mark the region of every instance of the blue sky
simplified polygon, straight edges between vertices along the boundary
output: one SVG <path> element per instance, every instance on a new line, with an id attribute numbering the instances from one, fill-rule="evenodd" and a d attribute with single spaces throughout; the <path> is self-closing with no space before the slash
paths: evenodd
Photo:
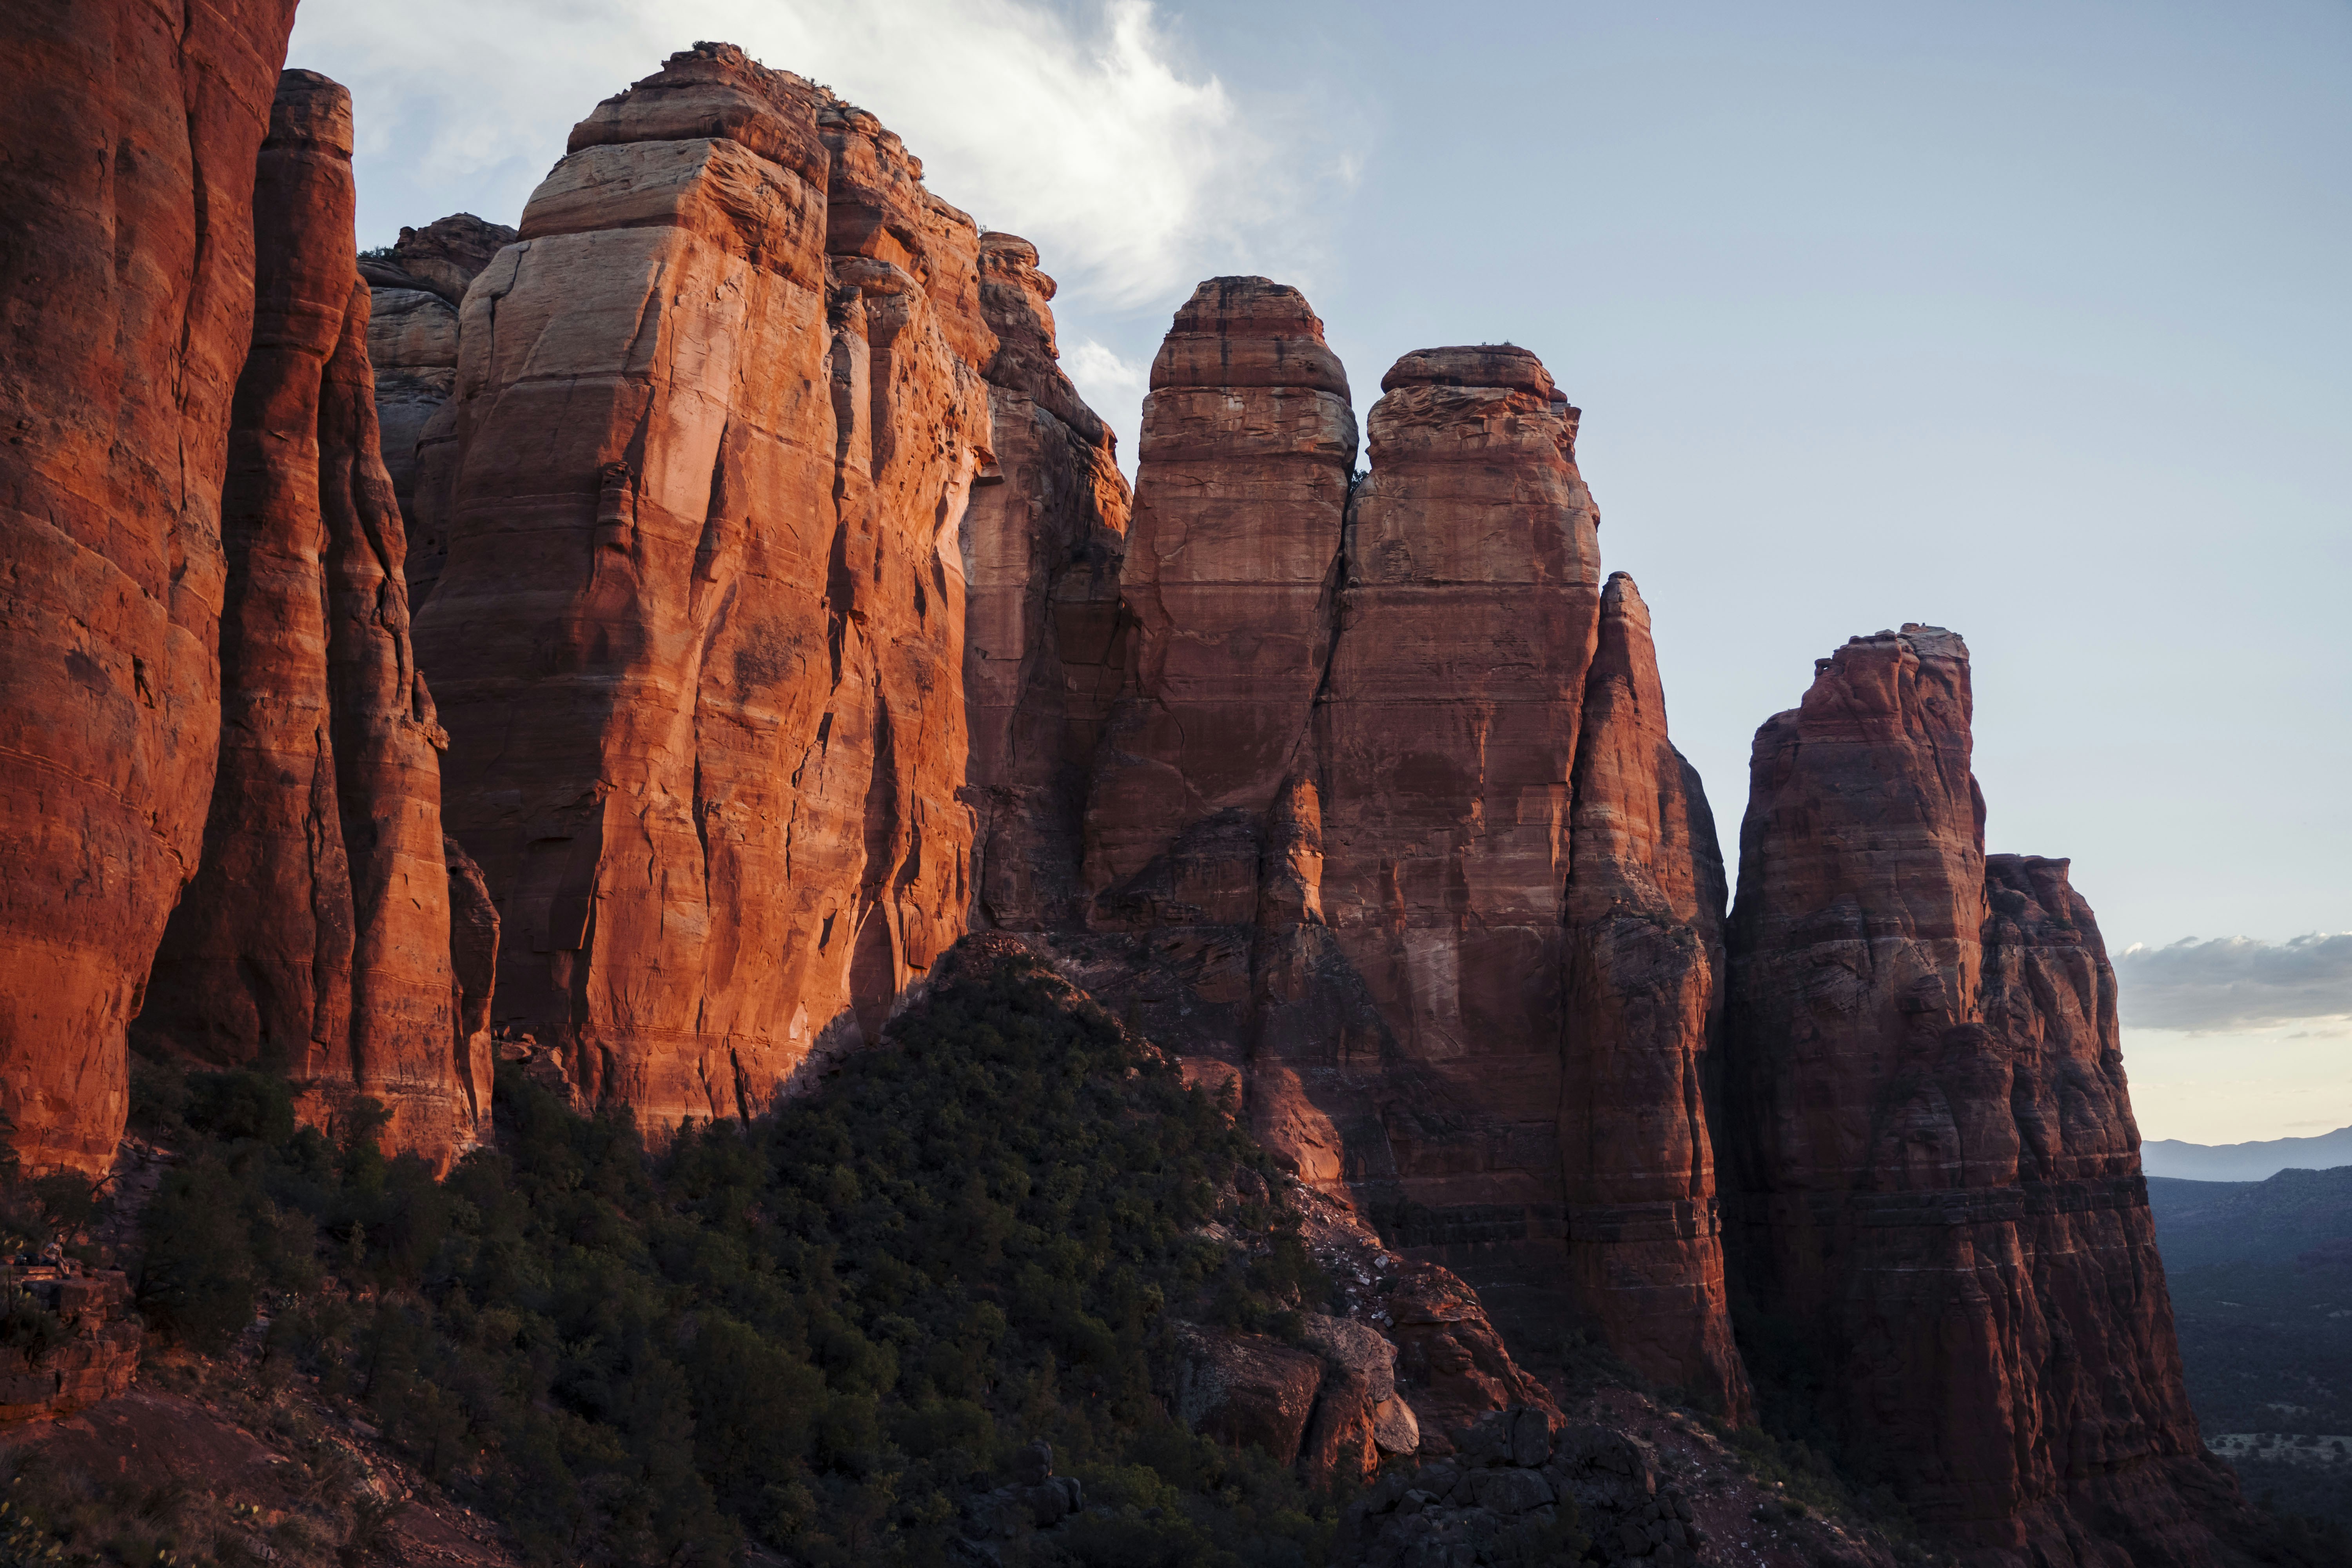
<path id="1" fill-rule="evenodd" d="M 1387 364 L 1412 347 L 1507 339 L 1536 350 L 1584 415 L 1580 460 L 1601 506 L 1606 565 L 1633 572 L 1654 612 L 1674 728 L 1734 838 L 1754 726 L 1802 693 L 1813 659 L 1851 635 L 1918 619 L 1961 630 L 1976 654 L 1978 755 L 1994 849 L 2069 856 L 2116 951 L 2203 942 L 2193 974 L 2142 954 L 2126 963 L 2127 1058 L 2145 1132 L 2215 1142 L 2352 1124 L 2352 979 L 2301 986 L 2295 1017 L 2158 1001 L 2200 984 L 2262 985 L 2267 952 L 2306 933 L 2352 931 L 2352 659 L 2345 649 L 2352 553 L 2352 11 L 2342 4 L 1618 6 L 1032 3 L 1028 0 L 304 0 L 291 57 L 354 88 L 363 245 L 460 207 L 509 223 L 590 105 L 698 37 L 720 37 L 838 88 L 907 137 L 940 195 L 1041 246 L 1075 378 L 1131 447 L 1145 364 L 1194 279 L 1262 271 L 1307 289 L 1367 409 Z"/>

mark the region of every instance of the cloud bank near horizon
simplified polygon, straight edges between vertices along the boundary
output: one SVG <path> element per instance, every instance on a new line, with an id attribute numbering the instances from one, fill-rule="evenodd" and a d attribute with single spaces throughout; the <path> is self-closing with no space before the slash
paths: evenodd
<path id="1" fill-rule="evenodd" d="M 2158 948 L 2138 943 L 2112 957 L 2120 983 L 2121 1023 L 2136 1028 L 2208 1032 L 2257 1029 L 2307 1020 L 2336 1019 L 2352 1016 L 2352 933 L 2309 933 L 2278 944 L 2241 937 L 2204 940 L 2190 938 Z"/>

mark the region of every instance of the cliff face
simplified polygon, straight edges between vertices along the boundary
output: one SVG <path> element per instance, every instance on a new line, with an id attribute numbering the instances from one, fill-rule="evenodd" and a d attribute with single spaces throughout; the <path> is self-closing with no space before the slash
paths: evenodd
<path id="1" fill-rule="evenodd" d="M 1115 439 L 1060 370 L 1050 304 L 1055 284 L 1038 269 L 1035 248 L 1015 236 L 982 235 L 981 307 L 998 344 L 986 367 L 998 481 L 976 487 L 963 521 L 960 546 L 968 585 L 963 680 L 970 730 L 968 800 L 975 810 L 972 923 L 1030 931 L 1076 921 L 1088 777 L 1102 726 L 1118 694 L 1118 581 L 1129 514 L 1129 490 L 1116 464 Z"/>
<path id="2" fill-rule="evenodd" d="M 1598 1317 L 1612 1347 L 1654 1380 L 1710 1395 L 1733 1415 L 1747 1408 L 1747 1374 L 1730 1338 L 1716 1179 L 1704 1090 L 1722 1005 L 1724 875 L 1711 814 L 1696 773 L 1669 741 L 1648 611 L 1630 576 L 1615 573 L 1603 590 L 1596 655 L 1588 675 L 1572 795 L 1570 857 L 1564 919 L 1566 1042 L 1559 1133 L 1564 1173 L 1569 1260 L 1576 1298 Z"/>
<path id="3" fill-rule="evenodd" d="M 418 623 L 418 647 L 449 727 L 448 817 L 503 914 L 498 1017 L 560 1046 L 587 1093 L 632 1105 L 650 1122 L 757 1112 L 822 1037 L 872 1037 L 898 990 L 963 928 L 971 817 L 954 795 L 964 775 L 962 509 L 991 453 L 975 229 L 920 186 L 919 163 L 869 117 L 726 46 L 704 46 L 595 110 L 529 205 L 520 232 L 466 295 L 454 420 L 457 447 L 447 565 Z"/>
<path id="4" fill-rule="evenodd" d="M 1971 777 L 1968 650 L 1942 628 L 1909 626 L 1851 643 L 1823 661 L 1802 705 L 1759 731 L 1731 936 L 1732 973 L 1721 1138 L 1730 1157 L 1733 1261 L 1757 1310 L 1828 1373 L 1823 1410 L 1858 1465 L 1894 1483 L 1923 1522 L 2015 1562 L 2184 1563 L 2221 1561 L 2235 1488 L 2204 1454 L 2185 1396 L 2122 1071 L 2112 974 L 2088 905 L 2067 885 L 2065 861 L 1983 854 L 1981 799 Z"/>
<path id="5" fill-rule="evenodd" d="M 200 867 L 165 931 L 135 1031 L 159 1047 L 215 1063 L 273 1060 L 309 1089 L 311 1114 L 326 1117 L 353 1093 L 379 1097 L 394 1113 L 386 1143 L 445 1163 L 471 1141 L 489 1091 L 460 1035 L 451 964 L 448 879 L 439 815 L 439 727 L 409 648 L 401 521 L 379 451 L 373 374 L 366 354 L 369 295 L 353 265 L 350 94 L 328 79 L 299 69 L 282 75 L 256 178 L 257 300 L 253 342 L 234 396 L 222 520 L 227 573 L 220 639 L 225 722 Z"/>
<path id="6" fill-rule="evenodd" d="M 224 589 L 218 513 L 231 390 L 251 334 L 253 173 L 294 12 L 293 0 L 263 0 L 179 9 L 94 0 L 72 5 L 11 5 L 0 11 L 0 50 L 11 66 L 0 101 L 0 746 L 10 757 L 0 782 L 0 1104 L 26 1166 L 101 1171 L 111 1159 L 126 1114 L 125 1030 L 168 911 L 196 863 L 220 717 L 215 631 Z"/>
<path id="7" fill-rule="evenodd" d="M 463 213 L 443 217 L 423 229 L 403 228 L 390 254 L 361 258 L 360 269 L 373 294 L 366 347 L 373 368 L 383 454 L 407 532 L 405 579 L 411 609 L 421 607 L 438 577 L 446 552 L 446 530 L 454 449 L 454 412 L 448 405 L 456 382 L 460 309 L 467 288 L 504 246 L 518 237 L 514 229 Z"/>

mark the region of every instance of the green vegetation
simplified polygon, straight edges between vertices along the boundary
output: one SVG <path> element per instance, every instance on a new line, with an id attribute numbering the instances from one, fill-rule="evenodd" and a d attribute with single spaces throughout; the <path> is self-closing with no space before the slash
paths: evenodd
<path id="1" fill-rule="evenodd" d="M 1042 1436 L 1097 1507 L 1061 1532 L 1013 1545 L 1017 1560 L 1037 1563 L 1302 1565 L 1324 1561 L 1339 1500 L 1312 1495 L 1265 1455 L 1227 1453 L 1172 1423 L 1151 1394 L 1169 1310 L 1281 1332 L 1325 1292 L 1286 1214 L 1234 1198 L 1235 1174 L 1265 1157 L 1160 1056 L 1033 965 L 1017 961 L 946 984 L 894 1026 L 889 1046 L 843 1061 L 821 1092 L 753 1125 L 689 1126 L 655 1160 L 625 1118 L 583 1119 L 512 1070 L 499 1080 L 499 1140 L 437 1183 L 417 1161 L 384 1159 L 367 1113 L 328 1135 L 295 1125 L 288 1086 L 259 1071 L 182 1076 L 140 1063 L 136 1092 L 146 1129 L 184 1153 L 147 1211 L 141 1300 L 152 1321 L 192 1348 L 223 1352 L 267 1309 L 257 1355 L 263 1379 L 315 1378 L 321 1394 L 363 1402 L 385 1435 L 458 1498 L 505 1521 L 537 1562 L 730 1563 L 748 1538 L 814 1564 L 940 1562 L 962 1500 L 1003 1480 L 1017 1449 Z M 1272 1239 L 1262 1259 L 1193 1234 L 1214 1216 Z"/>

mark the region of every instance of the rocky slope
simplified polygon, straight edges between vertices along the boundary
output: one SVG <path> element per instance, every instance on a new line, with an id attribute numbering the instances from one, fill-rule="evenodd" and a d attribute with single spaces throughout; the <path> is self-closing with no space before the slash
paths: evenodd
<path id="1" fill-rule="evenodd" d="M 268 1059 L 312 1089 L 310 1115 L 325 1121 L 353 1094 L 377 1097 L 393 1114 L 388 1143 L 445 1164 L 471 1143 L 488 1103 L 487 1041 L 462 1028 L 451 954 L 450 873 L 440 820 L 440 727 L 409 646 L 402 522 L 382 460 L 366 340 L 370 296 L 353 261 L 350 93 L 312 71 L 281 76 L 256 178 L 257 304 L 253 342 L 234 401 L 221 523 L 227 569 L 220 641 L 225 724 L 198 871 L 166 928 L 134 1031 L 145 1046 L 220 1065 Z"/>
<path id="2" fill-rule="evenodd" d="M 1824 1385 L 1816 1411 L 1865 1473 L 1892 1483 L 1924 1524 L 2011 1562 L 2212 1563 L 2242 1521 L 2229 1473 L 2203 1452 L 2184 1394 L 2171 1315 L 2146 1200 L 2118 1045 L 2114 982 L 2089 906 L 2067 884 L 2065 861 L 1983 853 L 1981 798 L 1969 768 L 1971 700 L 1966 645 L 1948 630 L 1916 625 L 1853 640 L 1820 663 L 1803 703 L 1759 730 L 1730 942 L 1732 973 L 1724 1090 L 1734 1272 L 1762 1318 Z"/>
<path id="3" fill-rule="evenodd" d="M 294 0 L 253 0 L 186 11 L 122 4 L 10 6 L 0 16 L 0 44 L 12 77 L 0 114 L 0 1104 L 26 1164 L 103 1171 L 125 1123 L 125 1033 L 165 919 L 197 859 L 220 719 L 216 629 L 224 586 L 219 513 L 231 393 L 250 337 L 253 292 L 252 176 L 294 13 Z"/>

